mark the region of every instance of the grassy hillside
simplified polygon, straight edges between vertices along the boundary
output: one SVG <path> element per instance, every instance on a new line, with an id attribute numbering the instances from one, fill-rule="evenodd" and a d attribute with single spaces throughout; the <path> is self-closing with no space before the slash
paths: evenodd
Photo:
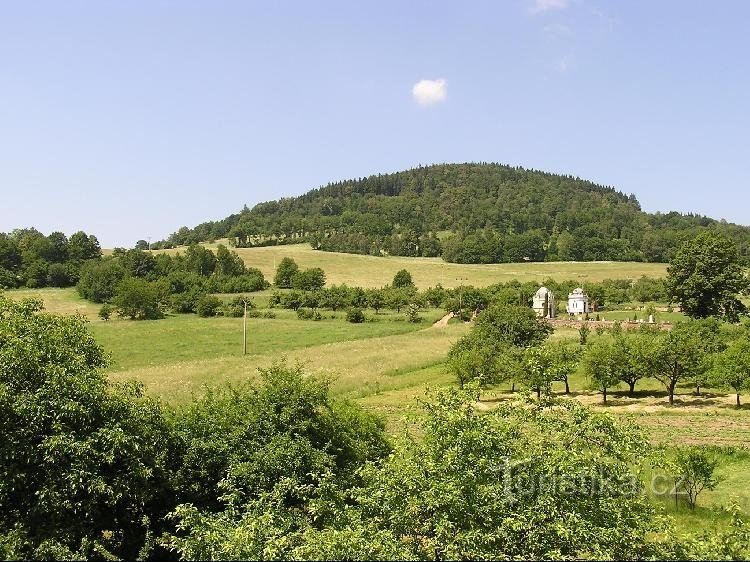
<path id="1" fill-rule="evenodd" d="M 302 268 L 319 267 L 325 271 L 329 285 L 344 283 L 352 286 L 381 287 L 390 283 L 398 270 L 405 268 L 410 272 L 416 285 L 421 289 L 440 284 L 449 289 L 463 284 L 480 287 L 516 279 L 520 281 L 542 281 L 548 278 L 559 280 L 601 281 L 605 279 L 638 278 L 644 275 L 652 277 L 662 277 L 666 275 L 666 265 L 653 263 L 603 262 L 558 262 L 495 264 L 457 264 L 447 263 L 438 258 L 419 258 L 394 256 L 380 257 L 341 253 L 314 251 L 309 244 L 290 245 L 235 249 L 247 265 L 259 268 L 268 279 L 272 279 L 276 265 L 285 257 L 293 257 Z M 183 247 L 165 251 L 173 252 L 184 251 Z"/>

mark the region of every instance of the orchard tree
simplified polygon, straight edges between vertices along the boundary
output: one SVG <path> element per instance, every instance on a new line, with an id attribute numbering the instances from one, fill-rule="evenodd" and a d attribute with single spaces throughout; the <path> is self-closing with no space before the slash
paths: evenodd
<path id="1" fill-rule="evenodd" d="M 674 395 L 677 384 L 682 381 L 693 379 L 701 374 L 707 367 L 706 358 L 705 335 L 701 322 L 697 321 L 677 323 L 667 335 L 659 337 L 658 344 L 653 347 L 651 356 L 647 358 L 644 366 L 650 371 L 649 375 L 656 379 L 664 385 L 669 397 L 669 405 L 674 404 Z"/>
<path id="2" fill-rule="evenodd" d="M 711 379 L 714 384 L 723 388 L 731 388 L 736 394 L 736 405 L 740 408 L 740 393 L 744 390 L 750 390 L 750 340 L 746 337 L 741 337 L 730 343 L 726 350 L 716 356 L 711 375 Z"/>
<path id="3" fill-rule="evenodd" d="M 670 296 L 679 303 L 683 311 L 692 318 L 721 317 L 733 322 L 738 321 L 740 315 L 746 312 L 746 307 L 737 296 L 747 291 L 750 284 L 743 267 L 737 246 L 724 235 L 715 231 L 704 231 L 682 245 L 676 253 L 668 268 L 667 284 Z"/>
<path id="4" fill-rule="evenodd" d="M 326 281 L 326 277 L 324 272 L 321 268 L 315 267 L 317 268 L 310 268 L 297 272 L 292 276 L 291 283 L 292 288 L 300 290 L 311 291 L 323 289 Z"/>
<path id="5" fill-rule="evenodd" d="M 532 347 L 525 350 L 523 357 L 523 375 L 528 386 L 536 392 L 538 399 L 542 394 L 551 395 L 551 384 L 556 381 L 565 383 L 565 393 L 569 395 L 569 377 L 575 370 L 577 363 L 575 350 L 569 345 L 565 343 L 553 343 L 538 347 Z"/>
<path id="6" fill-rule="evenodd" d="M 292 288 L 292 280 L 295 274 L 299 271 L 299 267 L 293 258 L 289 257 L 284 257 L 277 267 L 274 279 L 274 284 L 279 288 Z"/>
<path id="7" fill-rule="evenodd" d="M 377 315 L 380 309 L 384 307 L 386 303 L 382 289 L 372 289 L 366 292 L 367 305 L 374 310 Z"/>
<path id="8" fill-rule="evenodd" d="M 480 337 L 488 341 L 497 340 L 516 347 L 529 347 L 538 345 L 544 342 L 553 331 L 552 325 L 537 317 L 533 310 L 527 307 L 512 305 L 492 305 L 479 314 L 472 329 Z"/>
<path id="9" fill-rule="evenodd" d="M 603 404 L 607 404 L 607 393 L 609 389 L 620 383 L 629 360 L 624 346 L 618 344 L 616 337 L 601 337 L 588 345 L 584 361 L 585 371 L 594 386 L 603 393 Z"/>
<path id="10" fill-rule="evenodd" d="M 451 348 L 448 354 L 448 366 L 462 390 L 467 383 L 474 381 L 478 384 L 480 388 L 500 383 L 510 374 L 508 370 L 503 368 L 503 360 L 510 351 L 507 345 L 497 341 L 491 342 L 478 337 L 475 332 L 471 332 L 458 340 Z"/>

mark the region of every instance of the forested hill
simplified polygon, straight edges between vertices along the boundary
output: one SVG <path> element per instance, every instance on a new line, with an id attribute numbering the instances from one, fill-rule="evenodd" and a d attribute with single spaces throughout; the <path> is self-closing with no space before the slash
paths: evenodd
<path id="1" fill-rule="evenodd" d="M 750 228 L 698 216 L 673 213 L 643 213 L 636 197 L 582 179 L 503 165 L 482 163 L 478 164 L 443 164 L 328 184 L 301 196 L 262 203 L 220 221 L 206 222 L 192 229 L 184 227 L 156 247 L 182 245 L 228 237 L 238 247 L 306 242 L 321 250 L 380 255 L 441 256 L 448 261 L 467 263 L 570 260 L 668 261 L 682 240 L 705 228 L 720 229 L 737 242 L 745 259 L 750 255 Z"/>

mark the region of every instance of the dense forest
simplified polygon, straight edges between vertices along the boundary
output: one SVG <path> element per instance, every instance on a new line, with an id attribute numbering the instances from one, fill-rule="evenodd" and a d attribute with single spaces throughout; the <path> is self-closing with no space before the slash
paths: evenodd
<path id="1" fill-rule="evenodd" d="M 668 262 L 681 242 L 706 229 L 722 231 L 739 245 L 744 261 L 750 259 L 750 228 L 691 214 L 643 212 L 636 197 L 579 178 L 496 164 L 444 164 L 328 184 L 303 195 L 259 204 L 221 220 L 203 223 L 192 229 L 185 227 L 152 247 L 169 247 L 225 238 L 238 247 L 308 242 L 320 250 L 377 255 L 442 256 L 446 261 L 462 263 L 485 263 L 529 261 L 587 261 L 598 260 Z"/>

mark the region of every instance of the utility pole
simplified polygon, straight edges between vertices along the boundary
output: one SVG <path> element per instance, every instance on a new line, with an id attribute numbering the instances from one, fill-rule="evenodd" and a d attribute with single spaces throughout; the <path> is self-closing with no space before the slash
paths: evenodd
<path id="1" fill-rule="evenodd" d="M 247 300 L 244 298 L 243 303 L 244 307 L 243 320 L 243 356 L 247 354 Z"/>

